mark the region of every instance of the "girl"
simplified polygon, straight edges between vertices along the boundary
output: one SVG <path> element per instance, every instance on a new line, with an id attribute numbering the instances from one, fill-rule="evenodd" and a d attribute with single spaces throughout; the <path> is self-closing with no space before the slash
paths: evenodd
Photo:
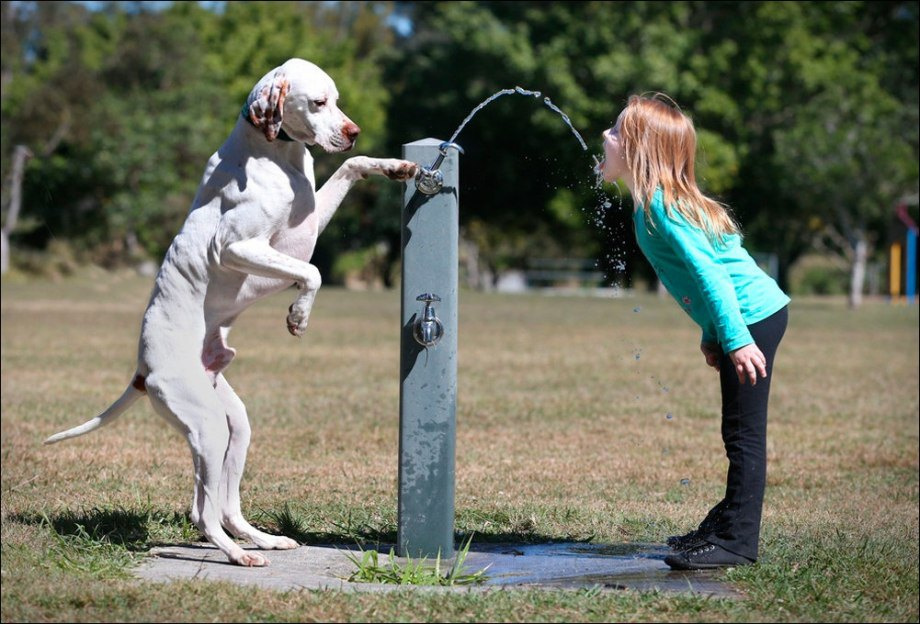
<path id="1" fill-rule="evenodd" d="M 709 513 L 696 529 L 667 541 L 675 552 L 664 560 L 673 569 L 704 569 L 751 564 L 757 559 L 761 516 L 766 479 L 766 433 L 768 394 L 774 356 L 786 327 L 788 298 L 741 246 L 740 230 L 724 206 L 700 193 L 694 174 L 696 135 L 692 121 L 667 97 L 657 94 L 651 97 L 632 96 L 613 127 L 603 133 L 605 160 L 597 166 L 607 182 L 623 179 L 635 201 L 634 220 L 636 240 L 666 289 L 702 329 L 701 349 L 707 364 L 719 371 L 722 395 L 722 437 L 729 462 L 725 497 Z"/>

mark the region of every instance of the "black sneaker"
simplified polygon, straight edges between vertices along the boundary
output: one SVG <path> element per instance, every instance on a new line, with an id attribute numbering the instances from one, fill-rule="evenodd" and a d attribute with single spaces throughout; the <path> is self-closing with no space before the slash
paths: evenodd
<path id="1" fill-rule="evenodd" d="M 683 535 L 671 536 L 667 538 L 666 544 L 672 549 L 676 551 L 682 551 L 695 546 L 702 545 L 706 543 L 701 531 L 699 529 L 695 529 Z"/>
<path id="2" fill-rule="evenodd" d="M 664 561 L 671 568 L 677 570 L 701 570 L 750 565 L 755 561 L 726 550 L 718 545 L 707 542 L 685 549 L 678 553 L 665 557 Z"/>

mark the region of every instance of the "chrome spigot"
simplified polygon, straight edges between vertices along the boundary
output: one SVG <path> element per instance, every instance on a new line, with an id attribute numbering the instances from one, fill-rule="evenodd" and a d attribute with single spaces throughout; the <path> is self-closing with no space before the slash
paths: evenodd
<path id="1" fill-rule="evenodd" d="M 417 301 L 421 301 L 425 302 L 425 307 L 420 318 L 416 319 L 413 329 L 413 336 L 418 343 L 426 348 L 435 346 L 443 336 L 444 332 L 444 328 L 443 324 L 437 316 L 432 302 L 440 302 L 441 298 L 438 295 L 430 293 L 425 293 L 417 297 Z"/>
<path id="2" fill-rule="evenodd" d="M 438 170 L 441 164 L 448 153 L 448 148 L 454 148 L 461 154 L 465 153 L 463 149 L 455 143 L 449 142 L 442 142 L 438 148 L 439 154 L 433 163 L 427 168 L 419 166 L 416 176 L 416 188 L 421 192 L 428 195 L 433 195 L 439 193 L 443 185 L 443 174 Z"/>

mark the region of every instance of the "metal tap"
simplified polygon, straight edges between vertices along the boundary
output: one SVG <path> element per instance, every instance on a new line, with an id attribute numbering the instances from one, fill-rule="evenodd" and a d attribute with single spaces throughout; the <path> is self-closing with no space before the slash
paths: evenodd
<path id="1" fill-rule="evenodd" d="M 430 293 L 425 293 L 417 297 L 417 301 L 421 301 L 425 302 L 425 307 L 420 318 L 416 319 L 413 329 L 413 336 L 418 343 L 426 348 L 435 346 L 440 340 L 444 333 L 444 328 L 443 324 L 437 316 L 432 302 L 440 302 L 441 298 L 438 295 Z"/>
<path id="2" fill-rule="evenodd" d="M 440 172 L 439 167 L 448 153 L 448 148 L 455 148 L 461 155 L 465 152 L 458 144 L 450 142 L 443 142 L 438 148 L 439 154 L 433 163 L 427 168 L 419 166 L 416 176 L 416 186 L 419 191 L 428 195 L 433 195 L 439 193 L 443 185 L 443 174 Z"/>

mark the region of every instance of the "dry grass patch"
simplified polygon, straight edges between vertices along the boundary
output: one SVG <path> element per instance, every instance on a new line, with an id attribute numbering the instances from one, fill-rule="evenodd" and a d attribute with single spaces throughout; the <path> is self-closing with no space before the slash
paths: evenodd
<path id="1" fill-rule="evenodd" d="M 216 599 L 196 583 L 139 589 L 127 576 L 120 553 L 143 551 L 158 542 L 198 539 L 186 517 L 191 491 L 191 462 L 185 444 L 143 401 L 105 430 L 51 448 L 40 445 L 45 436 L 87 420 L 116 398 L 133 373 L 137 334 L 150 283 L 125 276 L 95 275 L 56 284 L 4 284 L 2 295 L 2 544 L 3 620 L 395 620 L 791 620 L 917 620 L 918 582 L 918 309 L 871 302 L 854 314 L 837 301 L 795 301 L 776 367 L 771 406 L 768 485 L 761 564 L 729 576 L 745 588 L 750 599 L 732 603 L 650 595 L 600 597 L 588 594 L 393 598 L 260 592 L 254 608 L 246 590 L 221 586 Z M 612 300 L 461 294 L 457 439 L 457 530 L 484 540 L 590 539 L 602 542 L 659 540 L 693 525 L 722 494 L 726 464 L 719 437 L 719 379 L 703 362 L 694 325 L 669 301 L 647 296 Z M 243 487 L 244 511 L 272 530 L 288 527 L 304 542 L 388 539 L 395 533 L 398 430 L 399 293 L 355 293 L 325 288 L 318 299 L 309 333 L 302 341 L 288 336 L 283 325 L 290 293 L 267 300 L 245 314 L 230 337 L 239 354 L 226 375 L 249 407 L 254 436 Z"/>

